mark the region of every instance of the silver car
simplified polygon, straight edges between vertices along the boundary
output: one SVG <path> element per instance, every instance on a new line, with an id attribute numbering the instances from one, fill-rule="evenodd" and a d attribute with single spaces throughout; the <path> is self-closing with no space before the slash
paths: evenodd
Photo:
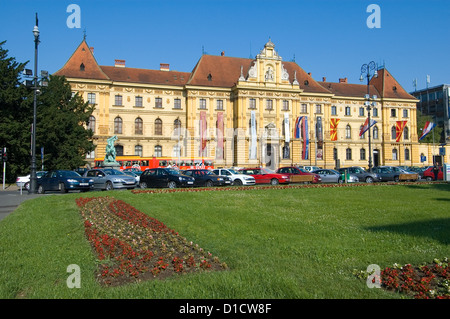
<path id="1" fill-rule="evenodd" d="M 121 171 L 114 169 L 108 168 L 103 169 L 92 169 L 85 172 L 84 176 L 92 178 L 94 181 L 94 189 L 106 190 L 119 189 L 132 189 L 136 187 L 137 183 L 135 177 L 126 174 Z"/>
<path id="2" fill-rule="evenodd" d="M 324 183 L 344 183 L 345 181 L 343 178 L 343 174 L 335 170 L 331 169 L 321 169 L 313 171 L 313 173 L 317 174 L 322 178 L 321 182 Z M 359 178 L 355 175 L 351 174 L 347 174 L 347 181 L 348 183 L 359 182 Z"/>

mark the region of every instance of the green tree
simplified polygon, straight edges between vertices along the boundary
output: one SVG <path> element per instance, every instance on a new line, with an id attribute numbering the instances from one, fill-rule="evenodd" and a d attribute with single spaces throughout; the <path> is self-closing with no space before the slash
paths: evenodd
<path id="1" fill-rule="evenodd" d="M 6 147 L 8 156 L 6 175 L 6 182 L 13 183 L 18 175 L 27 174 L 30 168 L 32 108 L 32 93 L 25 86 L 21 84 L 21 75 L 27 63 L 19 63 L 12 57 L 8 57 L 8 50 L 4 49 L 5 41 L 0 42 L 0 147 Z"/>
<path id="2" fill-rule="evenodd" d="M 93 134 L 92 130 L 85 128 L 94 109 L 94 105 L 84 102 L 81 96 L 77 94 L 73 95 L 70 84 L 66 81 L 65 77 L 57 76 L 50 76 L 48 86 L 43 88 L 38 100 L 38 109 L 36 145 L 39 147 L 44 147 L 44 169 L 73 169 L 86 165 L 85 157 L 87 153 L 93 151 L 95 147 L 92 140 Z"/>
<path id="3" fill-rule="evenodd" d="M 422 131 L 427 121 L 434 122 L 435 122 L 432 116 L 423 114 L 419 111 L 417 111 L 417 132 L 419 139 L 422 134 Z M 437 126 L 433 129 L 434 133 L 434 143 L 439 144 L 443 135 L 443 128 L 438 126 Z M 433 132 L 430 132 L 428 135 L 418 142 L 425 143 L 433 143 Z"/>

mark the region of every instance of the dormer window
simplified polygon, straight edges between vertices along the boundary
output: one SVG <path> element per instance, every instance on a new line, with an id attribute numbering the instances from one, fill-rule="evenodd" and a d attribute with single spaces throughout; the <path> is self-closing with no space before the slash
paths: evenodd
<path id="1" fill-rule="evenodd" d="M 82 62 L 80 66 L 80 71 L 85 71 L 85 66 Z"/>
<path id="2" fill-rule="evenodd" d="M 207 77 L 208 81 L 212 81 L 212 76 L 210 72 Z"/>

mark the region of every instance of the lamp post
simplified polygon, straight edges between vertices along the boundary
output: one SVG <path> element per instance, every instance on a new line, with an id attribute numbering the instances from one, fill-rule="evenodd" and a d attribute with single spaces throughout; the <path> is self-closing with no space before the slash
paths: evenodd
<path id="1" fill-rule="evenodd" d="M 368 130 L 369 152 L 369 162 L 368 164 L 370 173 L 372 169 L 372 156 L 371 133 L 371 108 L 377 105 L 375 101 L 377 97 L 375 94 L 371 99 L 370 94 L 370 82 L 371 76 L 378 77 L 376 62 L 372 61 L 367 64 L 362 64 L 361 70 L 360 81 L 362 82 L 364 78 L 365 73 L 367 80 L 367 93 L 364 98 L 366 99 L 365 104 L 368 114 L 368 126 L 369 126 Z"/>
<path id="2" fill-rule="evenodd" d="M 38 81 L 37 70 L 38 47 L 39 41 L 39 34 L 37 12 L 36 14 L 36 25 L 34 26 L 33 33 L 35 40 L 34 39 L 35 45 L 35 51 L 34 74 L 34 84 L 33 88 L 34 92 L 33 111 L 33 119 L 31 149 L 31 157 L 32 157 L 31 161 L 30 184 L 29 193 L 33 194 L 36 193 L 37 180 L 36 169 L 36 134 L 37 100 Z"/>

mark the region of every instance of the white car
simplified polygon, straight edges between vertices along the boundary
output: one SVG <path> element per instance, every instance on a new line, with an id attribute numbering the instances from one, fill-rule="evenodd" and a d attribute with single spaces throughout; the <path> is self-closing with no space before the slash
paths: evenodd
<path id="1" fill-rule="evenodd" d="M 16 185 L 20 188 L 24 188 L 27 190 L 29 190 L 30 184 L 30 174 L 26 176 L 17 177 L 16 181 Z M 36 172 L 37 178 L 38 178 L 42 177 L 46 172 L 47 171 L 38 171 Z"/>
<path id="2" fill-rule="evenodd" d="M 228 177 L 232 179 L 233 185 L 255 185 L 255 178 L 251 176 L 243 174 L 233 169 L 216 169 L 212 171 L 216 174 L 216 175 Z"/>

